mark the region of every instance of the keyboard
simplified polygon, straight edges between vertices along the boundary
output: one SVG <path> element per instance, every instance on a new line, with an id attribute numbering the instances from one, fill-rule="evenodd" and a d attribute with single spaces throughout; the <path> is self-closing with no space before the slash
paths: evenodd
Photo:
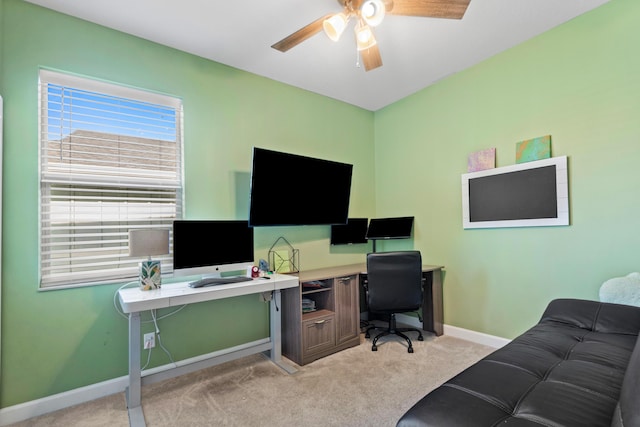
<path id="1" fill-rule="evenodd" d="M 223 277 L 209 278 L 205 278 L 188 283 L 190 287 L 195 288 L 205 287 L 212 286 L 228 284 L 236 283 L 247 282 L 252 280 L 252 278 L 241 276 L 234 276 L 230 277 Z"/>

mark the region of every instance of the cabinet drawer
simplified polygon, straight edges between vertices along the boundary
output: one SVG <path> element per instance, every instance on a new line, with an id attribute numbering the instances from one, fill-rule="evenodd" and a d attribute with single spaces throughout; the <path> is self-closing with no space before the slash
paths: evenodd
<path id="1" fill-rule="evenodd" d="M 322 351 L 331 348 L 335 346 L 335 332 L 334 315 L 329 315 L 327 316 L 318 317 L 312 320 L 304 321 L 302 325 L 303 341 L 303 354 L 307 355 Z"/>

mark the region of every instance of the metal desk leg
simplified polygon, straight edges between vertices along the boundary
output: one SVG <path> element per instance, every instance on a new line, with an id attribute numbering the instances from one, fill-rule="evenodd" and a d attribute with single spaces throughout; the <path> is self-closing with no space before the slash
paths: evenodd
<path id="1" fill-rule="evenodd" d="M 437 337 L 443 335 L 443 298 L 442 275 L 441 269 L 437 269 L 432 271 L 423 272 L 424 283 L 423 302 L 422 310 L 423 318 L 423 330 L 434 332 Z"/>
<path id="2" fill-rule="evenodd" d="M 442 272 L 441 268 L 433 271 L 432 276 L 432 290 L 433 330 L 437 336 L 443 335 L 443 327 L 444 323 L 443 314 L 443 293 Z"/>
<path id="3" fill-rule="evenodd" d="M 141 405 L 141 380 L 140 357 L 141 348 L 140 337 L 140 312 L 129 313 L 129 385 L 127 389 L 127 402 L 130 425 L 132 427 L 142 427 L 146 426 Z"/>
<path id="4" fill-rule="evenodd" d="M 281 315 L 281 290 L 275 290 L 270 305 L 270 334 L 271 344 L 270 357 L 272 362 L 290 374 L 297 372 L 297 369 L 289 365 L 282 360 L 281 349 L 282 340 Z"/>

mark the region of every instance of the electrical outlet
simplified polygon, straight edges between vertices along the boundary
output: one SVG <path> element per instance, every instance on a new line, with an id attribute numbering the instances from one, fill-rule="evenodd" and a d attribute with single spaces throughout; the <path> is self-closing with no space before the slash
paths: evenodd
<path id="1" fill-rule="evenodd" d="M 150 349 L 155 347 L 155 333 L 151 332 L 153 333 L 150 333 L 144 334 L 144 341 L 143 339 L 144 345 L 144 349 Z"/>

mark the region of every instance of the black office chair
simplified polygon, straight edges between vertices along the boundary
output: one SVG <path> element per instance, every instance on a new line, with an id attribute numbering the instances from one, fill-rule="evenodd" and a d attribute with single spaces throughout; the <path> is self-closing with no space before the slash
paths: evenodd
<path id="1" fill-rule="evenodd" d="M 414 331 L 418 333 L 418 340 L 423 341 L 422 331 L 414 328 L 396 328 L 396 313 L 416 311 L 422 307 L 423 298 L 422 281 L 422 266 L 421 255 L 419 251 L 397 251 L 395 252 L 387 252 L 371 253 L 367 255 L 367 275 L 366 294 L 369 312 L 373 314 L 381 314 L 389 317 L 389 324 L 387 329 L 374 337 L 372 344 L 372 351 L 377 351 L 377 342 L 382 337 L 393 334 L 404 338 L 408 344 L 408 353 L 414 353 L 411 339 L 402 332 Z M 370 331 L 378 327 L 372 326 L 366 330 L 365 337 L 370 338 Z"/>

